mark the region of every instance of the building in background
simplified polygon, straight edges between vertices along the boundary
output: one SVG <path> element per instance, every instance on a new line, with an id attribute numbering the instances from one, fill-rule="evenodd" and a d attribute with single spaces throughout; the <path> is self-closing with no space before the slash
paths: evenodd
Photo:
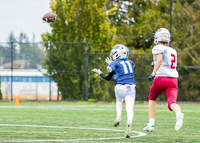
<path id="1" fill-rule="evenodd" d="M 50 90 L 50 82 L 49 77 L 42 75 L 47 72 L 44 70 L 41 72 L 36 69 L 13 69 L 13 79 L 12 88 L 13 100 L 17 94 L 20 98 L 22 100 L 49 100 Z M 11 98 L 11 70 L 9 69 L 2 69 L 0 70 L 1 82 L 1 89 L 2 95 L 3 100 L 10 100 Z M 52 79 L 51 81 L 51 100 L 57 100 L 58 98 L 58 90 L 57 83 L 55 83 Z"/>
<path id="2" fill-rule="evenodd" d="M 13 61 L 13 68 L 16 69 L 24 69 L 25 68 L 27 63 L 26 60 L 17 60 Z M 9 62 L 7 63 L 0 65 L 5 69 L 11 69 L 11 62 Z"/>

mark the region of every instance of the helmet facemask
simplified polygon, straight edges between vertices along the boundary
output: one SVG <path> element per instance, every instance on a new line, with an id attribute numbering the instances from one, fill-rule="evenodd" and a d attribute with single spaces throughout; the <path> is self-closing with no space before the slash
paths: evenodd
<path id="1" fill-rule="evenodd" d="M 129 51 L 127 47 L 123 45 L 119 44 L 117 45 L 115 45 L 111 51 L 110 56 L 111 59 L 113 60 L 128 59 Z"/>
<path id="2" fill-rule="evenodd" d="M 167 44 L 168 45 L 170 41 L 170 32 L 165 28 L 161 28 L 157 30 L 154 36 L 154 44 L 158 44 L 158 42 L 166 42 Z"/>

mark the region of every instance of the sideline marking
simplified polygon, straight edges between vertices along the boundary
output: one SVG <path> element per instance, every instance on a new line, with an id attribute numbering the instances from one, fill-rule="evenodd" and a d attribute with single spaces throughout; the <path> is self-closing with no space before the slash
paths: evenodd
<path id="1" fill-rule="evenodd" d="M 98 108 L 100 107 L 89 108 L 87 108 L 91 106 L 0 106 L 0 108 L 4 108 L 8 109 L 6 108 L 10 109 L 8 108 L 13 109 L 25 109 L 29 108 L 30 109 L 60 109 L 75 110 L 116 110 L 113 105 L 113 108 Z M 182 112 L 200 112 L 200 110 L 182 110 Z M 158 111 L 165 112 L 169 112 L 169 110 L 167 109 L 157 109 L 159 110 L 155 110 Z M 134 109 L 134 111 L 148 111 L 148 109 Z M 92 105 L 91 107 L 93 107 Z"/>
<path id="2" fill-rule="evenodd" d="M 89 141 L 100 140 L 113 139 L 117 139 L 126 138 L 124 137 L 113 137 L 109 138 L 96 138 L 80 139 L 53 139 L 45 140 L 41 139 L 31 140 L 32 139 L 28 140 L 23 140 L 19 139 L 11 140 L 6 140 L 5 138 L 1 138 L 4 139 L 0 141 L 4 142 L 36 142 L 40 141 L 40 142 L 44 141 L 42 142 L 48 141 L 57 142 L 57 141 L 61 142 L 72 141 L 84 141 L 91 140 Z M 123 132 L 126 130 L 117 130 L 113 129 L 97 128 L 91 128 L 77 127 L 73 127 L 57 126 L 53 126 L 37 125 L 27 125 L 11 124 L 0 124 L 0 126 L 13 126 L 30 127 L 38 127 L 55 128 L 63 128 L 78 129 L 82 129 L 97 130 L 101 130 L 116 131 Z M 140 135 L 132 136 L 131 137 L 131 138 L 138 137 L 146 136 L 148 134 L 141 132 L 135 131 L 131 131 L 134 133 L 138 133 Z"/>

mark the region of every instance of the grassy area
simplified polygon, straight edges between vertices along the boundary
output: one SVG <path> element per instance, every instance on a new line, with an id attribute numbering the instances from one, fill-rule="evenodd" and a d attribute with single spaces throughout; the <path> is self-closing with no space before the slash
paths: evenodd
<path id="1" fill-rule="evenodd" d="M 155 131 L 149 133 L 145 136 L 137 137 L 133 137 L 128 139 L 124 137 L 126 121 L 126 117 L 125 106 L 123 106 L 122 122 L 119 127 L 115 128 L 112 125 L 116 117 L 115 104 L 98 103 L 64 103 L 44 103 L 30 102 L 22 103 L 18 106 L 15 106 L 13 102 L 0 102 L 0 142 L 58 142 L 62 141 L 75 142 L 115 142 L 200 142 L 200 105 L 180 105 L 185 116 L 183 126 L 178 132 L 174 130 L 175 120 L 175 114 L 167 110 L 167 105 L 158 105 L 155 123 Z M 135 113 L 133 121 L 133 131 L 143 132 L 143 127 L 145 127 L 148 122 L 148 105 L 136 104 L 135 107 Z M 138 136 L 138 133 L 133 133 L 132 136 Z"/>

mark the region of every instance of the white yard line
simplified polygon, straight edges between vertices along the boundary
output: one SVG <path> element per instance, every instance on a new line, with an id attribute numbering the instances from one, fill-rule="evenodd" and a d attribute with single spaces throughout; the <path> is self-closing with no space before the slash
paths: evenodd
<path id="1" fill-rule="evenodd" d="M 93 106 L 0 106 L 0 108 L 7 108 L 22 109 L 28 109 L 26 108 L 33 109 L 60 109 L 75 110 L 116 110 L 115 107 L 116 106 L 106 106 L 109 107 L 114 107 L 112 108 L 108 108 L 98 107 L 91 105 Z M 182 110 L 182 112 L 200 112 L 200 110 Z M 155 111 L 167 112 L 170 110 L 167 109 L 159 109 Z M 134 111 L 148 111 L 148 106 L 147 109 L 134 109 Z M 137 106 L 134 107 L 137 108 Z M 143 106 L 138 106 L 141 107 Z M 93 107 L 95 108 L 90 108 Z M 164 104 L 163 106 L 165 106 Z"/>
<path id="2" fill-rule="evenodd" d="M 89 141 L 102 140 L 117 139 L 126 138 L 124 137 L 112 137 L 110 138 L 96 138 L 80 139 L 48 139 L 50 140 L 42 139 L 38 139 L 32 140 L 34 139 L 26 140 L 18 139 L 12 140 L 8 140 L 4 138 L 5 139 L 0 139 L 1 142 L 48 142 L 46 141 L 51 142 L 60 142 L 77 141 L 87 141 L 91 140 Z M 26 125 L 10 124 L 0 124 L 0 126 L 11 126 L 28 127 L 34 127 L 51 128 L 65 128 L 74 129 L 91 130 L 104 130 L 116 132 L 114 131 L 123 132 L 125 131 L 123 130 L 108 129 L 102 128 L 93 128 L 77 127 L 73 127 L 57 126 L 53 126 L 37 125 Z M 131 138 L 138 137 L 146 136 L 147 134 L 142 132 L 134 131 L 131 132 L 136 133 L 140 135 L 132 136 L 131 137 Z"/>

